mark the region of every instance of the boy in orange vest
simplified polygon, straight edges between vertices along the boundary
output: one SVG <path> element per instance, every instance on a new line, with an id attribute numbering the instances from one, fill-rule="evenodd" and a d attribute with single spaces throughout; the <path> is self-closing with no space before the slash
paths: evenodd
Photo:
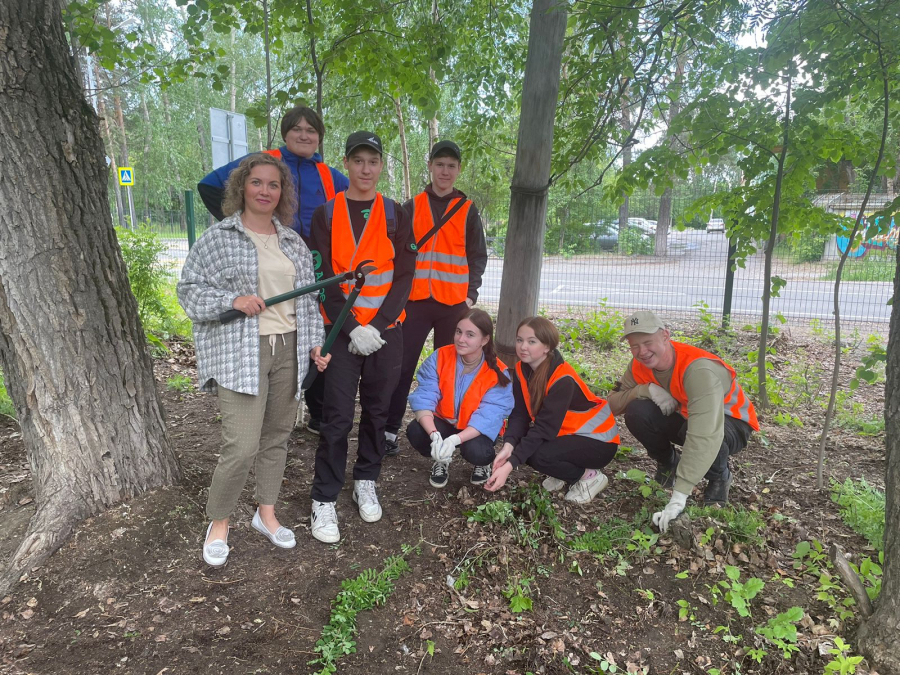
<path id="1" fill-rule="evenodd" d="M 404 347 L 401 325 L 414 274 L 416 253 L 410 219 L 399 205 L 376 191 L 383 164 L 381 139 L 373 133 L 362 131 L 349 135 L 345 148 L 344 166 L 350 179 L 348 189 L 317 209 L 312 218 L 312 246 L 322 260 L 320 270 L 325 278 L 354 269 L 361 261 L 373 260 L 365 285 L 331 349 L 330 377 L 325 379 L 323 414 L 312 489 L 311 532 L 316 539 L 330 544 L 340 540 L 335 504 L 345 481 L 349 435 L 352 429 L 357 391 L 361 402 L 357 457 L 353 470 L 354 488 L 352 497 L 364 522 L 377 522 L 383 514 L 375 489 L 384 451 L 384 430 L 390 396 L 398 381 Z M 327 326 L 336 320 L 353 283 L 328 286 L 321 305 Z"/>
<path id="2" fill-rule="evenodd" d="M 728 466 L 729 456 L 745 448 L 753 430 L 760 430 L 754 407 L 741 388 L 733 369 L 715 355 L 693 346 L 670 340 L 670 332 L 652 311 L 638 311 L 626 319 L 623 338 L 628 341 L 633 359 L 608 399 L 614 414 L 624 413 L 626 426 L 657 463 L 655 480 L 665 487 L 673 488 L 672 497 L 664 510 L 653 515 L 653 521 L 663 533 L 685 507 L 687 498 L 695 485 L 704 477 L 708 480 L 704 496 L 705 505 L 727 503 L 732 476 Z M 680 454 L 675 445 L 681 446 Z"/>
<path id="3" fill-rule="evenodd" d="M 461 152 L 459 146 L 449 139 L 434 144 L 429 155 L 428 168 L 432 180 L 421 193 L 402 206 L 411 217 L 416 241 L 422 241 L 442 220 L 446 220 L 419 248 L 412 291 L 406 308 L 407 318 L 404 324 L 405 351 L 399 381 L 391 399 L 385 434 L 386 454 L 390 456 L 400 453 L 397 437 L 407 406 L 407 400 L 420 355 L 429 334 L 434 331 L 434 350 L 452 344 L 457 322 L 475 304 L 488 258 L 482 222 L 477 208 L 464 193 L 454 187 L 461 170 Z"/>

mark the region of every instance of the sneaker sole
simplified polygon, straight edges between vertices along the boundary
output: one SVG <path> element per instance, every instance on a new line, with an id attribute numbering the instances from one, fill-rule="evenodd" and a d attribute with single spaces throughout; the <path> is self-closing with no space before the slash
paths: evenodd
<path id="1" fill-rule="evenodd" d="M 372 517 L 367 515 L 363 513 L 362 508 L 358 509 L 360 517 L 364 521 L 368 523 L 372 523 L 377 522 L 382 518 L 383 514 L 383 510 L 379 508 L 377 516 Z M 352 495 L 352 499 L 358 506 L 358 499 L 355 491 Z"/>
<path id="2" fill-rule="evenodd" d="M 474 479 L 470 479 L 470 484 L 478 486 L 480 485 L 484 485 L 489 479 L 490 478 L 486 478 L 477 480 Z"/>
<path id="3" fill-rule="evenodd" d="M 309 432 L 316 435 L 320 435 L 320 430 L 311 428 L 312 427 L 307 426 L 306 429 Z"/>
<path id="4" fill-rule="evenodd" d="M 433 479 L 429 479 L 429 483 L 432 487 L 440 489 L 446 487 L 446 486 L 448 482 L 446 479 L 443 483 L 436 483 Z"/>
<path id="5" fill-rule="evenodd" d="M 201 557 L 204 562 L 211 567 L 217 568 L 222 567 L 227 563 L 228 558 L 227 554 L 220 562 L 213 562 L 211 558 L 207 558 L 205 551 L 203 551 Z"/>
<path id="6" fill-rule="evenodd" d="M 335 535 L 324 535 L 314 530 L 312 532 L 312 536 L 317 540 L 324 543 L 337 543 L 340 539 L 340 534 L 338 533 Z"/>

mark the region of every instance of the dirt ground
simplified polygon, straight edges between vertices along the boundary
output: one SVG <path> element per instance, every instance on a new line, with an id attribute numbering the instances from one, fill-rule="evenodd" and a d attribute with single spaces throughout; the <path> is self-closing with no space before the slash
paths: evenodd
<path id="1" fill-rule="evenodd" d="M 577 507 L 538 489 L 540 477 L 526 468 L 514 474 L 513 486 L 494 496 L 468 483 L 470 469 L 456 459 L 447 488 L 438 491 L 428 484 L 430 462 L 403 443 L 401 456 L 386 459 L 378 487 L 385 518 L 370 525 L 359 519 L 346 487 L 337 504 L 343 541 L 329 547 L 309 535 L 309 496 L 317 437 L 300 428 L 293 433 L 279 511 L 282 522 L 297 532 L 298 546 L 290 552 L 276 549 L 248 526 L 255 507 L 248 485 L 233 521 L 228 565 L 212 570 L 200 560 L 205 498 L 220 443 L 216 399 L 203 393 L 170 391 L 165 384 L 176 372 L 194 376 L 189 345 L 177 345 L 172 357 L 156 362 L 156 375 L 167 406 L 170 435 L 184 469 L 184 483 L 127 502 L 82 524 L 72 539 L 0 601 L 0 673 L 305 673 L 342 582 L 403 552 L 409 565 L 384 606 L 358 614 L 357 652 L 338 662 L 337 672 L 353 675 L 384 673 L 489 673 L 496 674 L 613 672 L 670 673 L 734 672 L 735 660 L 744 673 L 820 673 L 825 662 L 819 651 L 838 635 L 852 640 L 855 618 L 840 622 L 816 595 L 816 583 L 795 569 L 791 556 L 798 541 L 837 542 L 854 555 L 873 555 L 863 539 L 845 527 L 827 493 L 815 491 L 816 439 L 824 412 L 817 403 L 796 408 L 804 427 L 768 424 L 734 460 L 733 502 L 763 515 L 765 545 L 741 545 L 718 533 L 703 538 L 708 522 L 694 523 L 688 550 L 664 536 L 643 552 L 620 547 L 622 558 L 574 551 L 570 540 L 617 517 L 630 521 L 647 506 L 636 482 L 613 475 L 634 468 L 654 470 L 641 449 L 607 467 L 611 486 L 591 504 Z M 32 482 L 16 424 L 0 416 L 0 564 L 12 554 L 34 509 Z M 860 476 L 883 489 L 884 435 L 862 436 L 837 428 L 825 471 L 837 480 Z M 796 655 L 785 661 L 773 647 L 760 665 L 745 655 L 755 626 L 794 605 L 804 608 Z M 745 619 L 726 602 L 715 604 L 709 586 L 722 579 L 728 563 L 767 582 Z M 779 354 L 800 354 L 810 364 L 830 364 L 829 347 L 821 339 L 784 334 Z M 514 504 L 514 523 L 468 522 L 467 513 L 500 498 Z M 504 592 L 512 582 L 524 580 L 533 609 L 514 613 Z M 864 388 L 856 397 L 874 416 L 883 404 L 883 384 Z M 540 500 L 550 500 L 565 537 L 557 538 Z M 744 636 L 744 643 L 727 643 L 718 625 Z M 679 599 L 688 601 L 692 616 L 679 618 Z M 787 356 L 775 361 L 784 378 L 790 371 Z M 464 573 L 470 578 L 467 586 L 448 584 Z M 624 446 L 636 446 L 622 426 Z"/>

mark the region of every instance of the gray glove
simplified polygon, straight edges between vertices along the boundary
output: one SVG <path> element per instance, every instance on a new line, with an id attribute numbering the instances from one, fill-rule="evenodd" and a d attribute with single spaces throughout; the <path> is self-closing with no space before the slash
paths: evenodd
<path id="1" fill-rule="evenodd" d="M 679 409 L 679 403 L 671 394 L 662 387 L 654 383 L 650 383 L 648 388 L 651 400 L 658 406 L 664 415 L 668 416 L 675 412 Z"/>
<path id="2" fill-rule="evenodd" d="M 386 344 L 386 341 L 382 339 L 378 330 L 369 325 L 365 325 L 354 328 L 350 333 L 351 342 L 348 346 L 348 351 L 354 354 L 365 356 L 372 354 Z"/>
<path id="3" fill-rule="evenodd" d="M 436 452 L 434 449 L 434 445 L 432 445 L 432 456 L 436 462 L 449 462 L 452 458 L 454 452 L 457 446 L 460 445 L 461 441 L 458 435 L 454 434 L 444 439 L 440 447 Z"/>
<path id="4" fill-rule="evenodd" d="M 671 522 L 681 514 L 685 507 L 688 495 L 677 491 L 673 491 L 672 496 L 669 502 L 662 511 L 654 513 L 652 517 L 652 521 L 659 529 L 663 533 L 667 531 Z"/>
<path id="5" fill-rule="evenodd" d="M 434 460 L 438 462 L 437 457 L 440 451 L 440 449 L 443 443 L 443 439 L 441 435 L 437 430 L 430 435 L 431 441 L 431 455 Z"/>

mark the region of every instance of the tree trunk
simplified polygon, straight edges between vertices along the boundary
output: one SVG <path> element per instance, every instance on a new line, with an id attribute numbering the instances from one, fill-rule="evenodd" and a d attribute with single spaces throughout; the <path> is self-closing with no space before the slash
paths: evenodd
<path id="1" fill-rule="evenodd" d="M 392 97 L 392 101 L 394 106 L 398 127 L 398 132 L 401 148 L 401 160 L 403 172 L 403 197 L 404 201 L 411 199 L 411 181 L 409 159 L 404 119 L 400 97 Z"/>
<path id="2" fill-rule="evenodd" d="M 655 236 L 655 242 L 654 255 L 658 257 L 666 257 L 668 252 L 667 243 L 672 220 L 672 206 L 673 192 L 672 188 L 667 188 L 660 199 Z M 676 116 L 680 113 L 683 78 L 686 62 L 686 51 L 676 59 L 676 68 L 670 93 L 670 105 L 667 118 L 667 143 L 670 149 L 673 149 L 676 143 L 676 136 L 669 131 Z"/>
<path id="3" fill-rule="evenodd" d="M 562 0 L 534 0 L 531 13 L 528 49 L 525 69 L 514 174 L 512 179 L 507 238 L 504 258 L 508 263 L 503 268 L 497 326 L 498 351 L 511 363 L 515 361 L 514 350 L 516 328 L 520 320 L 536 313 L 538 304 L 555 120 L 565 28 L 567 19 L 567 3 Z"/>
<path id="4" fill-rule="evenodd" d="M 429 153 L 431 148 L 437 142 L 439 131 L 437 113 L 433 117 L 428 120 L 428 130 L 429 142 L 428 147 Z M 440 15 L 439 11 L 438 0 L 433 0 L 432 5 L 432 23 L 436 25 L 440 23 Z M 432 81 L 436 83 L 436 76 L 433 68 L 429 68 L 429 76 Z"/>
<path id="5" fill-rule="evenodd" d="M 232 28 L 230 36 L 230 49 L 231 53 L 230 74 L 230 112 L 235 113 L 236 111 L 236 90 L 237 72 L 235 46 L 235 36 L 236 30 Z"/>
<path id="6" fill-rule="evenodd" d="M 116 147 L 111 132 L 109 122 L 107 115 L 103 92 L 98 92 L 97 97 L 97 110 L 100 121 L 100 125 L 106 136 L 108 155 L 114 178 L 118 176 L 118 164 L 116 160 Z M 119 187 L 117 177 L 113 182 L 113 193 L 115 198 L 118 222 L 118 226 L 124 228 L 126 224 L 120 186 Z M 95 80 L 99 83 L 99 67 L 95 62 Z"/>
<path id="7" fill-rule="evenodd" d="M 877 600 L 874 614 L 860 626 L 857 635 L 857 649 L 884 675 L 900 675 L 900 302 L 895 301 L 892 307 L 887 353 L 885 398 L 886 446 L 884 559 L 881 594 Z M 897 268 L 894 279 L 894 298 L 900 298 L 900 257 L 898 257 Z"/>
<path id="8" fill-rule="evenodd" d="M 628 224 L 629 212 L 629 197 L 627 193 L 623 193 L 618 215 L 619 230 L 620 238 Z M 626 138 L 630 138 L 631 134 L 631 117 L 627 91 L 623 96 L 621 109 L 622 113 L 622 123 Z M 622 155 L 622 167 L 623 171 L 632 161 L 632 147 L 630 143 L 623 148 Z"/>
<path id="9" fill-rule="evenodd" d="M 142 89 L 141 98 L 142 112 L 145 128 L 145 134 L 143 151 L 142 155 L 143 167 L 147 170 L 151 166 L 150 157 L 150 152 L 152 141 L 152 127 L 149 112 L 146 101 L 146 93 Z M 148 221 L 152 220 L 150 209 L 149 190 L 149 180 L 141 180 L 144 205 L 143 220 Z"/>
<path id="10" fill-rule="evenodd" d="M 107 170 L 93 112 L 84 98 L 67 53 L 59 3 L 9 0 L 0 4 L 0 25 L 4 26 L 4 58 L 0 60 L 0 162 L 0 175 L 15 178 L 0 181 L 0 352 L 0 366 L 9 376 L 9 392 L 15 405 L 34 480 L 37 509 L 24 538 L 0 579 L 0 595 L 61 545 L 80 521 L 118 502 L 180 479 L 180 467 L 166 437 L 164 416 L 138 315 L 112 225 L 106 197 Z"/>

